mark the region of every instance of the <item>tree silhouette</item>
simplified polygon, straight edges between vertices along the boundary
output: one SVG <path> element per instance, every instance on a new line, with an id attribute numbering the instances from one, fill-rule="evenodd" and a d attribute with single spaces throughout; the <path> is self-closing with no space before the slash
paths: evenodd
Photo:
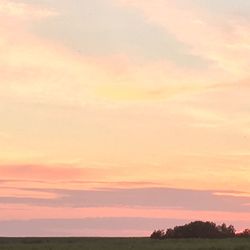
<path id="1" fill-rule="evenodd" d="M 237 236 L 240 237 L 250 237 L 250 229 L 245 229 L 243 232 L 238 234 Z"/>
<path id="2" fill-rule="evenodd" d="M 151 234 L 150 238 L 155 239 L 163 239 L 165 235 L 165 234 L 164 230 L 156 230 Z"/>
<path id="3" fill-rule="evenodd" d="M 151 236 L 152 239 L 177 238 L 226 238 L 235 237 L 235 228 L 231 225 L 227 226 L 224 222 L 222 225 L 218 225 L 218 227 L 215 223 L 211 222 L 195 221 L 188 224 L 186 224 L 182 226 L 177 226 L 172 229 L 170 228 L 165 231 L 163 230 L 157 230 L 152 233 Z"/>

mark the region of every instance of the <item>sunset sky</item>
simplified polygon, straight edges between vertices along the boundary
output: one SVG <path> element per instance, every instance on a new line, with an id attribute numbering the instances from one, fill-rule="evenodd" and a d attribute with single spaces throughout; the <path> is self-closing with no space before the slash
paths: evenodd
<path id="1" fill-rule="evenodd" d="M 250 226 L 250 1 L 244 0 L 0 0 L 0 232 L 0 236 L 146 236 L 154 229 L 165 228 L 199 219 L 234 224 L 238 231 Z"/>

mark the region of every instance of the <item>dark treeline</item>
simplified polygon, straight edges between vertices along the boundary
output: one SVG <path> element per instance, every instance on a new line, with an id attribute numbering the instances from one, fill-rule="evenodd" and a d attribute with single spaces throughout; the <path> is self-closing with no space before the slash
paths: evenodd
<path id="1" fill-rule="evenodd" d="M 250 237 L 250 229 L 246 229 L 241 233 L 236 233 L 236 231 L 233 225 L 231 225 L 227 226 L 224 222 L 222 225 L 217 225 L 212 222 L 208 222 L 197 221 L 186 224 L 182 226 L 177 226 L 172 229 L 170 228 L 166 230 L 156 230 L 151 234 L 150 238 L 155 239 L 188 238 L 222 238 L 243 237 Z"/>

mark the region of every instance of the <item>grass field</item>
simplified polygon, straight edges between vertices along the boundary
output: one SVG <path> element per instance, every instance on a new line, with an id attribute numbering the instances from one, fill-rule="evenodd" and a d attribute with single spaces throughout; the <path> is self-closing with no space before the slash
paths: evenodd
<path id="1" fill-rule="evenodd" d="M 250 250 L 250 239 L 233 239 L 211 240 L 201 240 L 197 239 L 181 240 L 153 240 L 146 238 L 21 238 L 0 238 L 0 250 L 173 250 L 242 250 Z"/>

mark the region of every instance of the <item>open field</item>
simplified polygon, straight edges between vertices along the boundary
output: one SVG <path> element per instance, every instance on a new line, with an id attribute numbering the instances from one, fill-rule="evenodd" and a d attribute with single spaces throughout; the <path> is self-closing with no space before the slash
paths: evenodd
<path id="1" fill-rule="evenodd" d="M 153 240 L 146 238 L 0 238 L 0 249 L 3 250 L 250 250 L 250 239 L 231 239 L 209 240 L 192 239 L 184 240 Z"/>

